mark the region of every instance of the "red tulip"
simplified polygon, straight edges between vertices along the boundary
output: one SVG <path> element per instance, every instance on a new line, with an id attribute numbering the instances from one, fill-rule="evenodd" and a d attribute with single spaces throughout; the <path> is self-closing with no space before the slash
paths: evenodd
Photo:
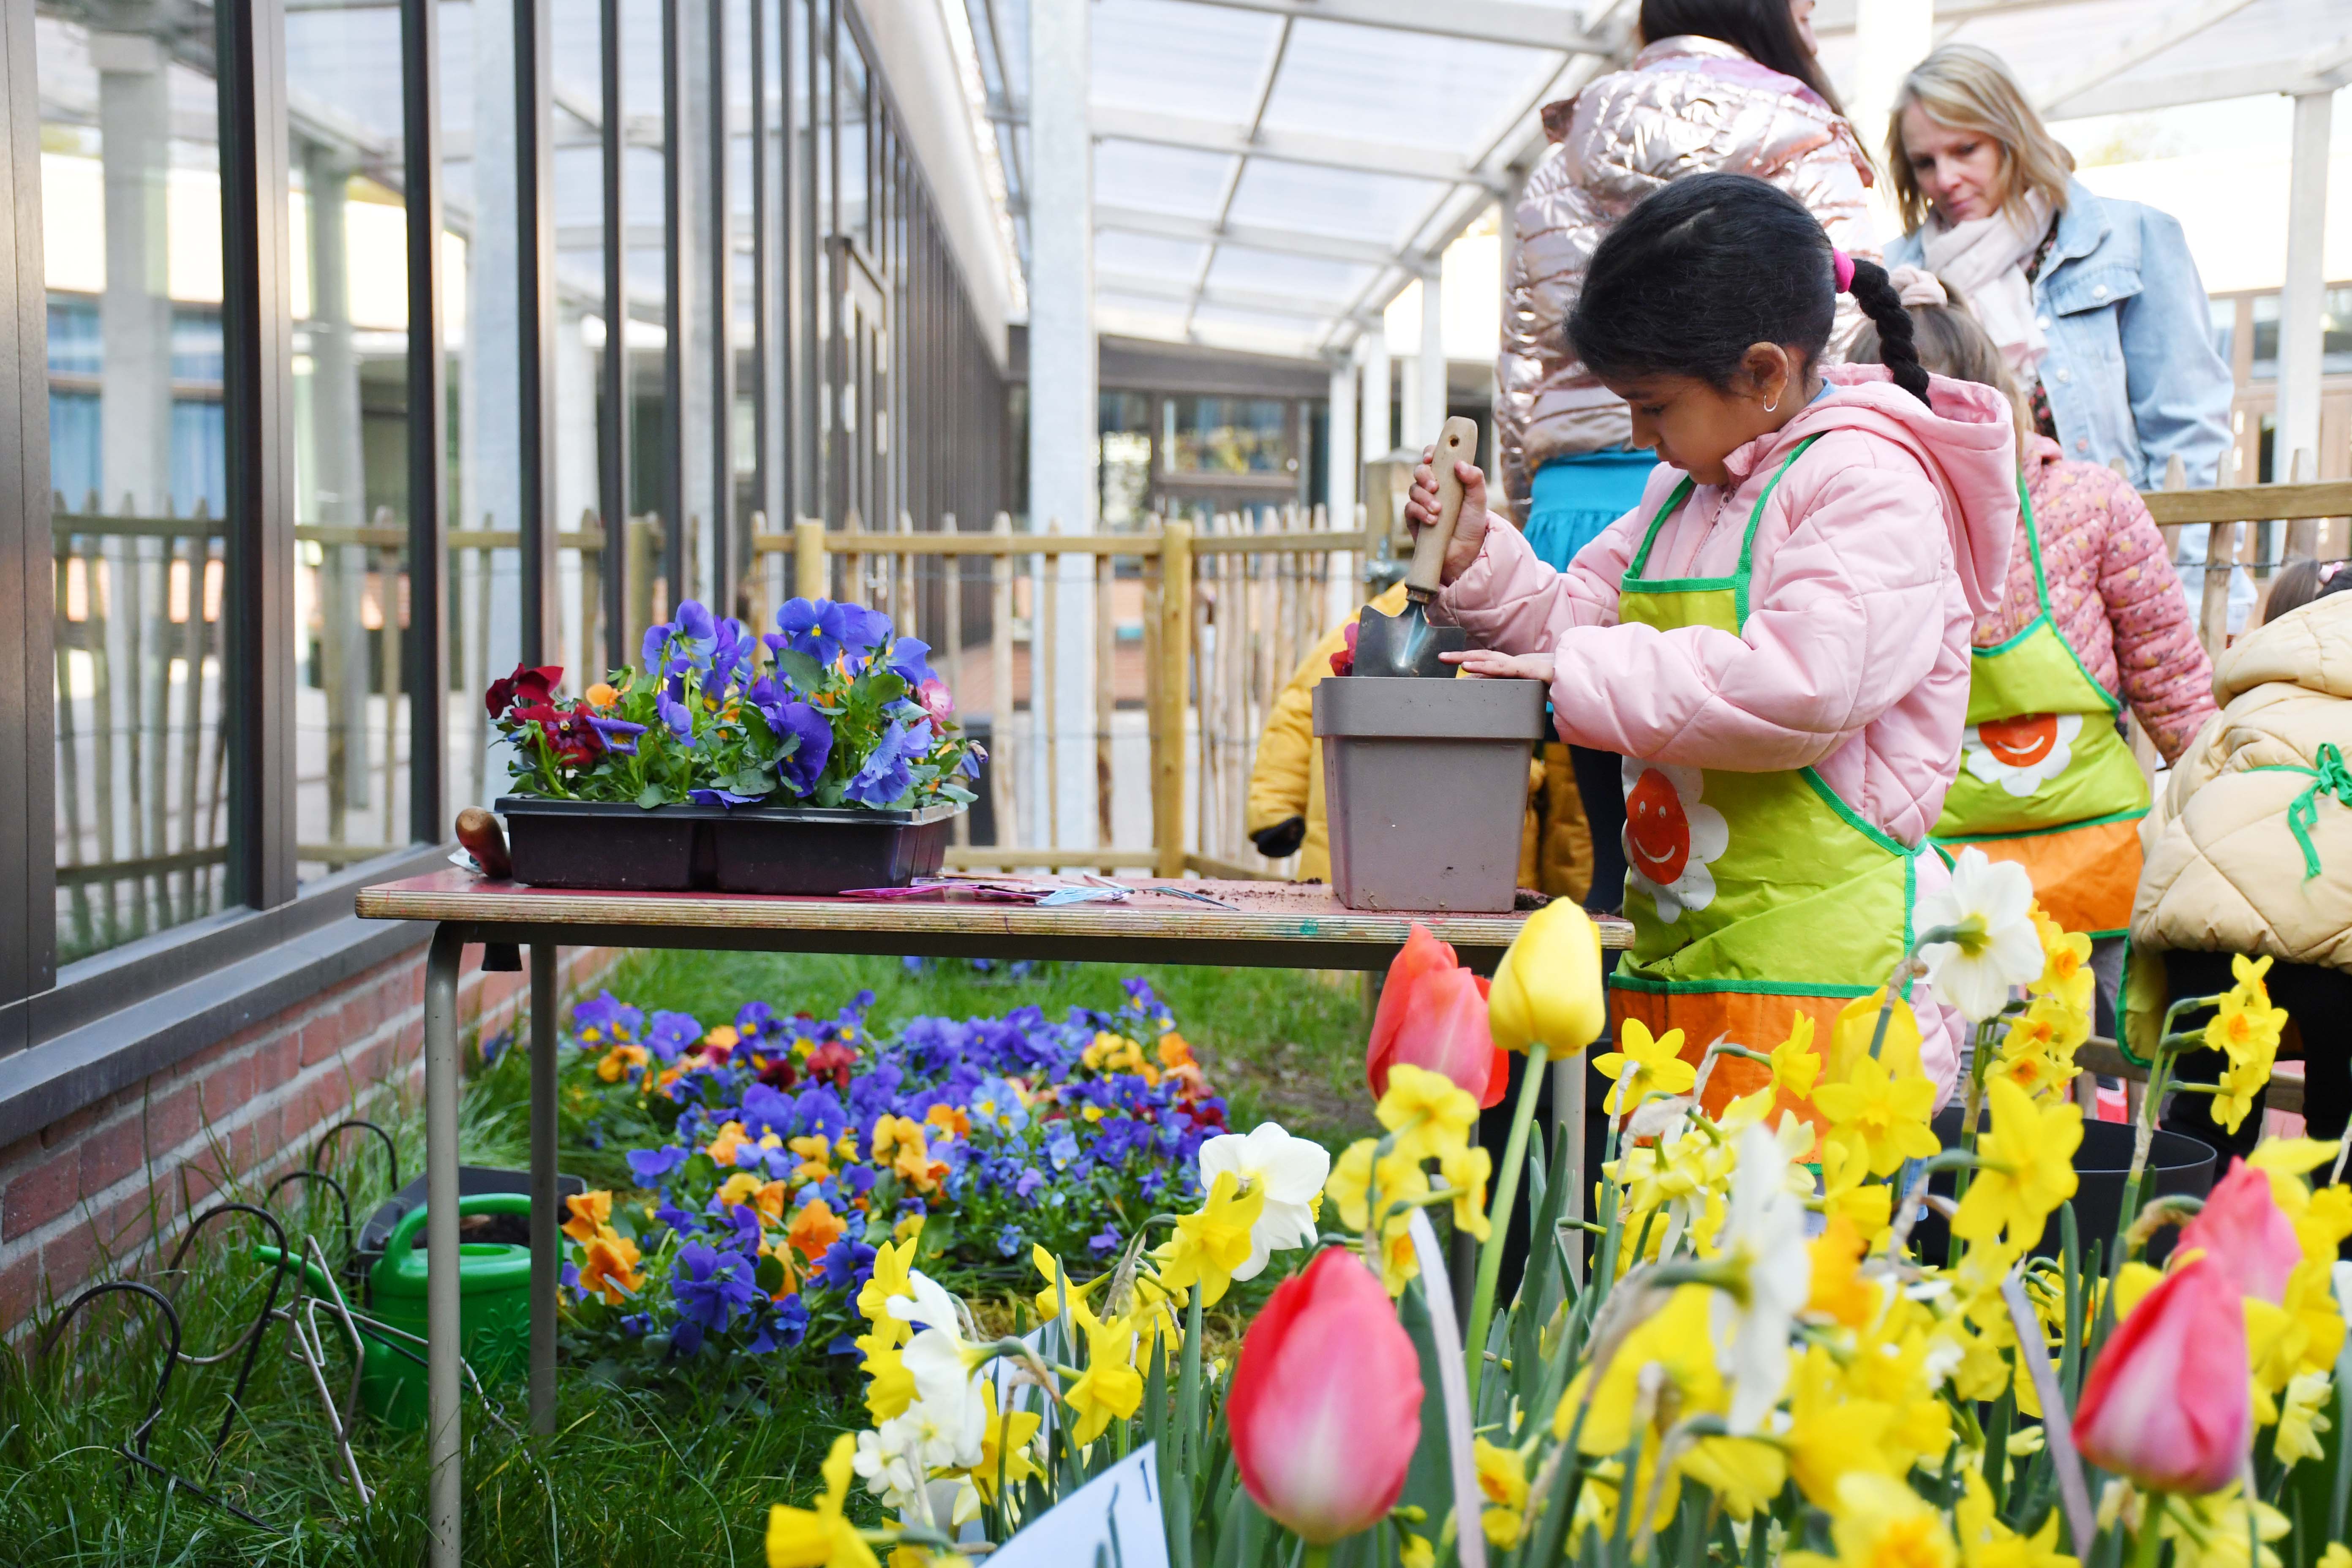
<path id="1" fill-rule="evenodd" d="M 1499 1102 L 1507 1087 L 1508 1058 L 1494 1045 L 1487 1020 L 1486 983 L 1458 965 L 1454 950 L 1416 921 L 1386 976 L 1368 1044 L 1367 1074 L 1375 1099 L 1385 1092 L 1390 1068 L 1399 1061 L 1442 1073 L 1488 1108 Z"/>
<path id="2" fill-rule="evenodd" d="M 2210 1257 L 2195 1258 L 2159 1282 L 2119 1325 L 2088 1374 L 2074 1418 L 2074 1439 L 2084 1456 L 2102 1468 L 2128 1477 L 2144 1488 L 2167 1492 L 2209 1493 L 2238 1479 L 2251 1453 L 2252 1428 L 2245 1329 L 2238 1287 Z"/>
<path id="3" fill-rule="evenodd" d="M 2193 1247 L 2213 1259 L 2244 1296 L 2257 1297 L 2275 1306 L 2283 1301 L 2288 1277 L 2302 1259 L 2302 1248 L 2292 1223 L 2276 1204 L 2271 1184 L 2265 1173 L 2233 1157 L 2229 1173 L 2212 1191 L 2200 1214 L 2183 1228 L 2178 1245 L 2184 1254 Z"/>
<path id="4" fill-rule="evenodd" d="M 1420 1436 L 1423 1393 L 1417 1354 L 1383 1288 L 1355 1255 L 1337 1248 L 1322 1252 L 1304 1273 L 1278 1286 L 1244 1335 L 1226 1405 L 1233 1451 L 1243 1484 L 1262 1510 L 1311 1543 L 1326 1544 L 1369 1529 L 1384 1519 L 1398 1502 Z"/>

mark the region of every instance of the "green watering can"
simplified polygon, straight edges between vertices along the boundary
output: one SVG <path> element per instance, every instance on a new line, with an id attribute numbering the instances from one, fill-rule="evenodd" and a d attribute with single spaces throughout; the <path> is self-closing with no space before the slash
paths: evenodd
<path id="1" fill-rule="evenodd" d="M 416 1345 L 375 1335 L 362 1321 L 362 1406 L 372 1415 L 395 1429 L 422 1430 L 427 1423 L 426 1370 L 421 1358 L 427 1331 L 427 1255 L 413 1244 L 428 1211 L 421 1204 L 400 1217 L 370 1276 L 372 1304 L 367 1316 L 417 1340 Z M 462 1353 L 485 1389 L 527 1367 L 529 1352 L 530 1254 L 526 1245 L 468 1242 L 460 1244 L 459 1285 Z M 460 1197 L 458 1215 L 530 1214 L 530 1196 L 520 1193 L 488 1193 Z M 325 1281 L 306 1264 L 312 1289 L 325 1294 Z M 277 1263 L 277 1248 L 256 1247 L 260 1261 Z"/>

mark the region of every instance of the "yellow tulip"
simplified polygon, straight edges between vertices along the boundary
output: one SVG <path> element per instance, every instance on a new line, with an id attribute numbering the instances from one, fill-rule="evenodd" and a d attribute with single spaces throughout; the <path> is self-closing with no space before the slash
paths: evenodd
<path id="1" fill-rule="evenodd" d="M 1572 900 L 1556 899 L 1527 920 L 1499 964 L 1487 997 L 1489 1031 L 1496 1044 L 1507 1051 L 1529 1052 L 1540 1044 L 1553 1061 L 1575 1057 L 1605 1033 L 1608 1014 L 1597 926 Z"/>

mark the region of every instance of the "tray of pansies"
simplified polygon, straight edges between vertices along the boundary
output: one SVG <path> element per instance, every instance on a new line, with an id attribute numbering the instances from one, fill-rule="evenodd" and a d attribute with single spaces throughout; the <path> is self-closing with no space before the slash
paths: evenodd
<path id="1" fill-rule="evenodd" d="M 516 880 L 551 888 L 812 895 L 905 884 L 940 869 L 956 814 L 969 807 L 983 752 L 961 731 L 950 693 L 929 663 L 928 644 L 897 633 L 886 615 L 855 604 L 793 598 L 778 612 L 776 632 L 762 637 L 691 600 L 646 634 L 640 666 L 615 670 L 575 698 L 558 695 L 561 668 L 520 668 L 485 693 L 490 719 L 517 756 L 512 792 L 497 803 L 507 825 Z"/>

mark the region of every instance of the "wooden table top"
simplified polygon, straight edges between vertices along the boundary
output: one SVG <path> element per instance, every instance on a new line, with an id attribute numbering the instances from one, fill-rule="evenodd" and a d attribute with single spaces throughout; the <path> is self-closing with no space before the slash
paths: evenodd
<path id="1" fill-rule="evenodd" d="M 1454 946 L 1464 963 L 1489 970 L 1516 934 L 1526 915 L 1355 910 L 1341 906 L 1328 887 L 1272 882 L 1119 878 L 1137 892 L 1125 902 L 1095 901 L 1050 907 L 971 900 L 887 900 L 732 894 L 577 891 L 496 881 L 456 868 L 361 889 L 354 903 L 361 918 L 457 922 L 477 941 L 629 946 L 653 946 L 1353 969 L 1382 969 L 1417 921 Z M 1631 925 L 1608 918 L 1601 921 L 1604 947 L 1630 946 Z M 1163 885 L 1210 896 L 1231 909 L 1149 890 Z"/>

